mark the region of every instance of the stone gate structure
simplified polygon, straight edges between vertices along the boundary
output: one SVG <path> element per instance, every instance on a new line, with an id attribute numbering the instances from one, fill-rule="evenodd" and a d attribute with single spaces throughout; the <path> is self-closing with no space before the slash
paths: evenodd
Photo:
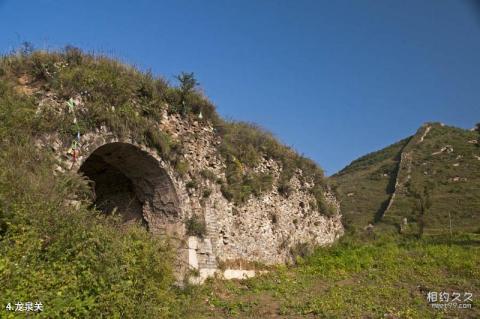
<path id="1" fill-rule="evenodd" d="M 181 143 L 183 150 L 182 160 L 188 163 L 188 171 L 181 174 L 155 150 L 138 143 L 131 138 L 121 138 L 104 127 L 80 136 L 78 157 L 73 162 L 67 151 L 69 146 L 61 141 L 58 136 L 44 137 L 40 142 L 41 146 L 50 145 L 64 165 L 57 169 L 68 169 L 83 175 L 90 180 L 98 208 L 108 213 L 114 211 L 120 214 L 125 222 L 142 222 L 151 233 L 169 237 L 178 251 L 178 264 L 176 268 L 182 276 L 188 273 L 188 269 L 195 270 L 191 281 L 201 282 L 207 277 L 218 274 L 227 278 L 240 278 L 253 275 L 252 265 L 257 262 L 267 265 L 288 262 L 295 247 L 302 244 L 323 245 L 331 243 L 343 234 L 338 204 L 331 194 L 325 194 L 327 200 L 337 208 L 337 214 L 331 217 L 324 216 L 311 203 L 315 200 L 308 190 L 312 185 L 302 182 L 297 171 L 290 182 L 293 191 L 288 197 L 282 196 L 275 187 L 269 192 L 257 197 L 252 197 L 245 203 L 239 206 L 227 200 L 222 194 L 218 181 L 225 180 L 226 163 L 219 153 L 216 146 L 221 142 L 211 126 L 174 115 L 169 115 L 165 112 L 162 119 L 158 124 L 158 129 L 168 133 L 177 143 Z M 188 235 L 185 221 L 194 216 L 205 223 L 207 232 L 201 237 Z M 271 159 L 264 159 L 255 171 L 270 173 L 276 182 L 281 172 L 281 164 Z M 201 172 L 207 170 L 214 175 L 214 180 L 202 176 Z M 196 181 L 195 187 L 188 187 L 192 180 Z"/>

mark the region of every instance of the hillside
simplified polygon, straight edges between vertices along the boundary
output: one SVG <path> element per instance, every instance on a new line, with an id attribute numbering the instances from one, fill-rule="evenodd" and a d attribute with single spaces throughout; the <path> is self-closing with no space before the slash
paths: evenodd
<path id="1" fill-rule="evenodd" d="M 0 295 L 2 305 L 18 301 L 45 301 L 44 316 L 49 318 L 86 317 L 115 317 L 132 318 L 140 312 L 146 317 L 183 317 L 184 306 L 192 296 L 176 287 L 204 281 L 208 277 L 240 272 L 240 276 L 293 260 L 295 256 L 316 246 L 333 243 L 343 232 L 338 205 L 327 184 L 322 171 L 315 163 L 278 142 L 270 133 L 253 124 L 222 120 L 214 107 L 200 90 L 193 74 L 183 73 L 177 77 L 178 85 L 174 87 L 165 80 L 106 57 L 85 54 L 76 48 L 69 47 L 60 52 L 31 51 L 26 47 L 21 51 L 0 58 L 0 230 Z"/>
<path id="2" fill-rule="evenodd" d="M 365 228 L 370 222 L 380 227 L 388 225 L 403 233 L 420 234 L 446 234 L 450 232 L 450 222 L 452 226 L 452 232 L 476 232 L 480 223 L 480 161 L 479 132 L 452 127 L 437 123 L 427 123 L 418 130 L 416 134 L 381 150 L 362 157 L 354 161 L 331 178 L 337 189 L 346 223 L 357 228 Z"/>

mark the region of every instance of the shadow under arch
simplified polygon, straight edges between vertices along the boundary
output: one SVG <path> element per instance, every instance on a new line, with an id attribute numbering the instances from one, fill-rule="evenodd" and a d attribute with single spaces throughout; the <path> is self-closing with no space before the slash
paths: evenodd
<path id="1" fill-rule="evenodd" d="M 151 155 L 132 144 L 119 142 L 114 142 L 100 146 L 92 152 L 79 168 L 79 172 L 92 181 L 93 188 L 95 195 L 95 203 L 98 208 L 106 213 L 111 213 L 115 211 L 120 214 L 125 222 L 142 221 L 151 231 L 158 232 L 166 231 L 162 225 L 178 222 L 180 215 L 178 197 L 174 186 L 167 172 L 161 167 L 159 162 Z"/>

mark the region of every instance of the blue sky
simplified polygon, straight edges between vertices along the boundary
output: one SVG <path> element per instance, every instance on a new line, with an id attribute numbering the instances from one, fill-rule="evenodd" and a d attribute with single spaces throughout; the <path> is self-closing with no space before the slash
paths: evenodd
<path id="1" fill-rule="evenodd" d="M 412 134 L 425 121 L 438 121 L 469 129 L 480 119 L 480 14 L 473 1 L 451 0 L 426 0 L 372 1 L 368 0 L 336 1 L 301 0 L 279 1 L 258 0 L 152 1 L 108 1 L 0 0 L 0 51 L 6 53 L 28 40 L 38 48 L 56 49 L 71 44 L 88 51 L 105 53 L 173 80 L 173 76 L 183 71 L 193 71 L 207 94 L 225 118 L 255 122 L 273 132 L 280 140 L 318 162 L 330 175 L 361 155 L 381 148 Z"/>

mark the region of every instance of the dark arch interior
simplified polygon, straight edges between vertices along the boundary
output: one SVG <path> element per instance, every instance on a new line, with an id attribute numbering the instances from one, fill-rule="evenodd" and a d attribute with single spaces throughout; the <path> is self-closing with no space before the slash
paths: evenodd
<path id="1" fill-rule="evenodd" d="M 121 170 L 105 161 L 100 155 L 92 154 L 81 168 L 81 172 L 90 179 L 93 183 L 96 207 L 100 210 L 106 213 L 111 213 L 116 212 L 120 214 L 124 221 L 140 221 L 144 222 L 143 213 L 143 205 L 140 201 L 135 192 L 135 187 L 133 183 Z"/>
<path id="2" fill-rule="evenodd" d="M 91 180 L 95 195 L 95 204 L 98 209 L 108 214 L 115 212 L 121 215 L 125 222 L 141 221 L 145 226 L 148 215 L 160 216 L 171 214 L 176 215 L 176 209 L 177 205 L 176 196 L 173 186 L 167 174 L 158 164 L 157 160 L 147 153 L 133 145 L 125 143 L 110 143 L 100 147 L 91 154 L 80 167 L 79 172 Z"/>

